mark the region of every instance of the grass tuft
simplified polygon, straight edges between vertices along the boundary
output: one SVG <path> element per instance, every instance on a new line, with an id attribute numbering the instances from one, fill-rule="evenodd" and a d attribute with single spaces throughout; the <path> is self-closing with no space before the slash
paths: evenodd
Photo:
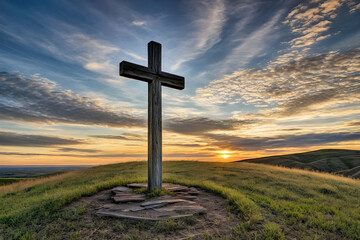
<path id="1" fill-rule="evenodd" d="M 285 237 L 281 230 L 280 226 L 275 223 L 271 222 L 267 222 L 269 223 L 266 223 L 263 231 L 262 234 L 264 240 L 281 240 L 285 239 Z"/>
<path id="2" fill-rule="evenodd" d="M 160 221 L 156 222 L 154 231 L 161 233 L 169 233 L 181 228 L 182 228 L 181 222 L 180 221 L 176 221 L 173 219 L 169 219 L 165 221 Z"/>

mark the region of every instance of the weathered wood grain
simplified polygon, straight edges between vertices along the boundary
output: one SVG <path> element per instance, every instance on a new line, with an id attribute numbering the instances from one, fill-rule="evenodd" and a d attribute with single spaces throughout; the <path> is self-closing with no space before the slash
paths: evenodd
<path id="1" fill-rule="evenodd" d="M 161 82 L 162 86 L 164 86 L 177 89 L 179 90 L 183 90 L 185 87 L 185 78 L 181 76 L 176 75 L 165 72 L 161 72 L 158 77 L 158 78 Z"/>
<path id="2" fill-rule="evenodd" d="M 125 61 L 120 62 L 120 76 L 122 76 L 139 80 L 147 82 L 150 82 L 155 79 L 161 81 L 161 85 L 164 86 L 181 90 L 185 88 L 185 81 L 184 77 L 164 72 L 157 73 L 151 69 L 150 68 L 139 65 Z"/>
<path id="3" fill-rule="evenodd" d="M 152 41 L 148 43 L 148 67 L 149 69 L 157 74 L 160 74 L 161 72 L 161 44 L 160 44 L 156 42 Z"/>
<path id="4" fill-rule="evenodd" d="M 148 84 L 148 189 L 162 189 L 162 122 L 161 89 L 161 85 L 160 81 L 155 80 Z"/>
<path id="5" fill-rule="evenodd" d="M 120 62 L 119 71 L 120 76 L 127 77 L 143 81 L 148 82 L 148 188 L 149 190 L 162 188 L 162 125 L 161 86 L 165 86 L 181 90 L 185 87 L 185 78 L 180 76 L 161 71 L 161 44 L 152 41 L 148 43 L 148 67 L 146 67 L 124 61 Z"/>

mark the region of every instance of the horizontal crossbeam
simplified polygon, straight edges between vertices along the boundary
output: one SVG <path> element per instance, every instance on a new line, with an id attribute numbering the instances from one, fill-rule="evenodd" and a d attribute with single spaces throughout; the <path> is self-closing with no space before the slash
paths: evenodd
<path id="1" fill-rule="evenodd" d="M 156 79 L 160 81 L 162 86 L 164 86 L 181 90 L 184 89 L 185 85 L 185 81 L 184 77 L 183 77 L 165 72 L 156 73 L 151 69 L 150 68 L 135 64 L 126 61 L 122 61 L 120 64 L 120 76 L 128 77 L 131 78 L 147 82 L 151 82 L 151 81 Z"/>

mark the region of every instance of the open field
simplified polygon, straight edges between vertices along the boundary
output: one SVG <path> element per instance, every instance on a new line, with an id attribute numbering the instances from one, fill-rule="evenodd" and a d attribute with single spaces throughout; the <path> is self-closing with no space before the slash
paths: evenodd
<path id="1" fill-rule="evenodd" d="M 209 236 L 206 232 L 201 237 L 205 239 L 220 238 L 261 239 L 360 239 L 360 181 L 353 179 L 326 174 L 259 164 L 245 163 L 214 163 L 179 161 L 177 162 L 164 162 L 164 182 L 170 182 L 199 187 L 223 196 L 228 202 L 230 211 L 238 216 L 240 220 L 231 230 L 231 234 L 227 236 Z M 89 196 L 102 190 L 132 182 L 142 182 L 146 180 L 147 166 L 145 162 L 131 162 L 118 164 L 101 166 L 80 170 L 33 181 L 24 181 L 0 187 L 0 235 L 4 239 L 56 239 L 56 235 L 69 239 L 92 239 L 81 230 L 81 224 L 87 205 L 68 205 L 83 196 Z M 160 238 L 166 238 L 167 232 L 184 227 L 184 220 L 161 223 L 131 222 L 114 219 L 112 220 L 96 217 L 92 225 L 98 227 L 100 238 L 107 239 L 107 231 L 117 231 L 126 239 L 141 239 L 147 235 L 141 235 L 150 229 L 156 230 Z"/>
<path id="2" fill-rule="evenodd" d="M 243 160 L 245 162 L 266 164 L 282 166 L 286 167 L 312 170 L 324 172 L 335 173 L 345 176 L 355 178 L 360 178 L 360 151 L 356 150 L 330 149 L 324 149 L 320 150 L 301 153 L 282 155 L 278 155 L 267 157 Z"/>

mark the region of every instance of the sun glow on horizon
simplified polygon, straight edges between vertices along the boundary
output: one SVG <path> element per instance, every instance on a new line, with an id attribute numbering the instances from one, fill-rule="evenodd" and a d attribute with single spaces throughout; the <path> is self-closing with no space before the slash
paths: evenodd
<path id="1" fill-rule="evenodd" d="M 224 151 L 218 151 L 217 153 L 221 154 L 221 157 L 224 159 L 226 159 L 232 156 L 230 154 L 231 152 L 227 150 L 222 150 Z"/>

